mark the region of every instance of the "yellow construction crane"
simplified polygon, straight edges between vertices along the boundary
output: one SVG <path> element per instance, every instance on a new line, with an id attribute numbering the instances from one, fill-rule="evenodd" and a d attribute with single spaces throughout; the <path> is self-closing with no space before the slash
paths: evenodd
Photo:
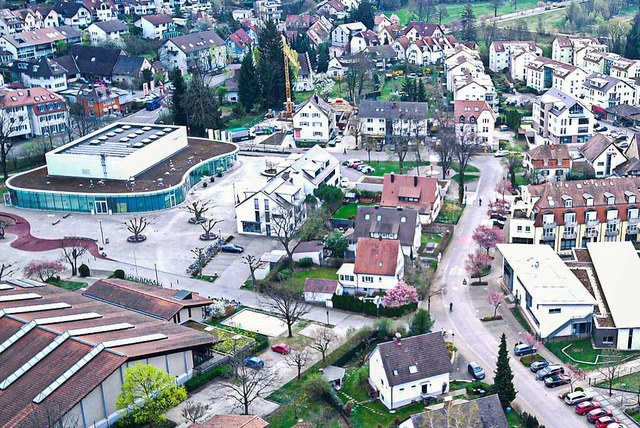
<path id="1" fill-rule="evenodd" d="M 294 78 L 297 79 L 297 75 L 299 71 L 300 67 L 298 58 L 298 54 L 295 50 L 291 49 L 287 42 L 286 37 L 282 35 L 282 41 L 284 61 L 285 85 L 286 100 L 285 105 L 285 117 L 292 117 L 293 113 L 293 108 L 292 93 L 290 81 L 290 73 L 289 66 L 293 67 Z"/>

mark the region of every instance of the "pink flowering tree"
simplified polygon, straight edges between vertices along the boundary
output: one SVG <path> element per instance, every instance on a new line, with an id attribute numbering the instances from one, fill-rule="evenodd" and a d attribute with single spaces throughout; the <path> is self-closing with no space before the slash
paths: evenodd
<path id="1" fill-rule="evenodd" d="M 505 193 L 510 193 L 514 189 L 510 181 L 511 180 L 502 180 L 496 184 L 495 191 L 501 193 L 503 202 L 505 198 Z"/>
<path id="2" fill-rule="evenodd" d="M 486 250 L 488 256 L 491 249 L 496 248 L 496 245 L 505 241 L 504 236 L 502 230 L 496 227 L 491 227 L 480 225 L 475 230 L 472 237 L 475 242 L 481 247 Z"/>
<path id="3" fill-rule="evenodd" d="M 407 284 L 403 281 L 399 281 L 397 285 L 393 288 L 387 291 L 384 297 L 382 302 L 384 307 L 400 307 L 412 303 L 416 303 L 418 299 L 416 288 Z"/>
<path id="4" fill-rule="evenodd" d="M 65 270 L 65 265 L 59 260 L 31 260 L 23 269 L 23 273 L 27 278 L 38 279 L 43 282 L 44 282 L 55 275 Z"/>
<path id="5" fill-rule="evenodd" d="M 505 300 L 503 293 L 498 290 L 492 289 L 491 288 L 488 292 L 487 299 L 488 303 L 492 305 L 494 309 L 493 319 L 494 317 L 494 320 L 497 316 L 497 311 L 499 307 Z"/>
<path id="6" fill-rule="evenodd" d="M 474 253 L 470 253 L 467 258 L 465 262 L 465 268 L 466 270 L 472 278 L 477 278 L 480 283 L 482 278 L 489 267 L 491 262 L 491 259 L 489 255 L 479 250 Z"/>
<path id="7" fill-rule="evenodd" d="M 492 214 L 497 213 L 503 217 L 507 217 L 510 213 L 510 204 L 504 200 L 498 200 L 494 201 L 490 201 L 488 206 L 487 215 L 491 216 Z"/>

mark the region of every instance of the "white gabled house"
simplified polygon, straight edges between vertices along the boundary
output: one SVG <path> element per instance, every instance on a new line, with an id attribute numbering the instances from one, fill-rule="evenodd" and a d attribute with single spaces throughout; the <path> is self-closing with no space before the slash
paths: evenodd
<path id="1" fill-rule="evenodd" d="M 476 142 L 493 150 L 498 150 L 498 145 L 494 135 L 495 128 L 496 114 L 486 101 L 472 101 L 456 100 L 454 106 L 454 116 L 456 123 L 456 130 L 463 132 L 471 131 L 475 134 Z"/>
<path id="2" fill-rule="evenodd" d="M 299 141 L 324 142 L 329 141 L 336 127 L 336 113 L 332 106 L 324 101 L 317 95 L 313 95 L 306 102 L 302 104 L 294 114 L 293 118 L 294 140 Z"/>
<path id="3" fill-rule="evenodd" d="M 355 263 L 343 263 L 337 273 L 345 294 L 364 294 L 371 295 L 377 292 L 384 292 L 395 287 L 404 275 L 404 257 L 399 240 L 367 238 L 359 238 L 356 248 Z"/>
<path id="4" fill-rule="evenodd" d="M 412 403 L 421 401 L 426 396 L 438 396 L 448 392 L 450 384 L 450 373 L 454 371 L 444 339 L 439 332 L 423 334 L 406 338 L 397 337 L 395 340 L 378 344 L 369 357 L 369 383 L 375 391 L 378 398 L 388 409 L 392 410 Z"/>
<path id="5" fill-rule="evenodd" d="M 357 33 L 365 31 L 366 32 L 367 30 L 366 26 L 360 22 L 353 22 L 351 23 L 343 24 L 339 25 L 331 31 L 331 42 L 332 46 L 343 47 L 349 43 L 351 36 Z"/>
<path id="6" fill-rule="evenodd" d="M 124 36 L 129 34 L 129 27 L 117 19 L 113 20 L 105 21 L 98 21 L 91 24 L 87 29 L 90 39 L 92 45 L 96 45 L 107 42 L 112 42 L 118 45 L 123 44 L 123 36 Z"/>
<path id="7" fill-rule="evenodd" d="M 303 182 L 303 188 L 306 195 L 312 195 L 317 188 L 323 185 L 338 186 L 341 176 L 340 161 L 319 145 L 316 145 L 304 153 L 292 153 L 282 162 L 276 166 L 278 171 L 290 170 L 301 174 Z"/>

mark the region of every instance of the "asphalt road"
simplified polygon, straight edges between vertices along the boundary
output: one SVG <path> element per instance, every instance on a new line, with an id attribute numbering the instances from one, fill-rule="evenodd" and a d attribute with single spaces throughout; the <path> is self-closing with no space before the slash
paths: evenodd
<path id="1" fill-rule="evenodd" d="M 506 324 L 494 326 L 490 326 L 480 321 L 473 299 L 473 290 L 468 286 L 463 286 L 462 282 L 465 277 L 464 262 L 468 253 L 473 250 L 474 245 L 471 237 L 475 228 L 486 215 L 486 204 L 479 208 L 477 200 L 481 197 L 485 202 L 495 197 L 494 187 L 503 175 L 503 169 L 498 159 L 492 156 L 478 156 L 472 161 L 482 172 L 476 192 L 470 192 L 467 197 L 468 206 L 455 230 L 453 240 L 442 259 L 436 280 L 446 283 L 446 295 L 440 303 L 432 302 L 432 310 L 435 319 L 452 326 L 455 334 L 454 343 L 467 360 L 476 360 L 485 370 L 490 379 L 495 366 L 500 334 L 506 332 L 510 354 L 514 344 L 520 339 L 519 333 L 510 329 Z M 561 428 L 584 427 L 586 423 L 576 416 L 572 409 L 558 399 L 558 394 L 566 388 L 549 389 L 534 379 L 531 372 L 512 358 L 511 365 L 514 375 L 514 384 L 518 392 L 516 402 L 526 411 L 535 414 L 541 424 L 549 428 Z M 454 312 L 448 312 L 448 302 L 454 302 Z"/>

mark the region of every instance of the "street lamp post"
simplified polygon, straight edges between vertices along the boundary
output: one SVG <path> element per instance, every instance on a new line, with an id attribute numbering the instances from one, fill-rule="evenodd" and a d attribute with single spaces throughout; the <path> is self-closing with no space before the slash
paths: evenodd
<path id="1" fill-rule="evenodd" d="M 327 322 L 327 326 L 331 325 L 330 324 L 329 317 L 329 311 L 327 308 L 326 312 Z"/>
<path id="2" fill-rule="evenodd" d="M 159 285 L 158 272 L 157 267 L 157 263 L 154 263 L 154 267 L 156 280 L 156 285 Z"/>
<path id="3" fill-rule="evenodd" d="M 136 273 L 136 276 L 138 276 L 138 270 L 136 254 L 135 250 L 133 250 L 134 262 L 135 269 Z"/>
<path id="4" fill-rule="evenodd" d="M 103 246 L 105 245 L 104 236 L 102 225 L 102 221 L 100 218 L 99 223 L 101 237 L 101 241 Z"/>

